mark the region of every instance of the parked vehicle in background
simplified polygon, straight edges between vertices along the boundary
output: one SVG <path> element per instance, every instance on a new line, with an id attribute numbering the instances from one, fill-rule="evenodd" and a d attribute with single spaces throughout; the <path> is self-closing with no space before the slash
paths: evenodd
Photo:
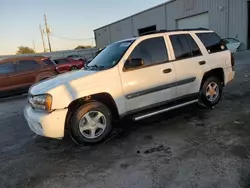
<path id="1" fill-rule="evenodd" d="M 85 66 L 86 65 L 88 65 L 97 55 L 105 49 L 104 47 L 104 49 L 100 49 L 96 52 L 94 57 L 86 60 Z"/>
<path id="2" fill-rule="evenodd" d="M 77 54 L 73 55 L 70 55 L 64 58 L 66 58 L 72 60 L 80 60 L 85 61 L 87 60 L 83 57 L 79 55 L 75 55 Z"/>
<path id="3" fill-rule="evenodd" d="M 230 52 L 234 54 L 235 53 L 238 51 L 241 51 L 242 49 L 242 43 L 238 40 L 234 38 L 224 38 L 223 40 L 225 43 L 227 47 L 230 51 Z"/>
<path id="4" fill-rule="evenodd" d="M 234 67 L 234 58 L 220 37 L 212 31 L 204 29 L 192 29 L 188 30 L 166 31 L 157 32 L 138 37 L 116 42 L 107 47 L 87 65 L 85 69 L 75 72 L 58 76 L 56 78 L 43 82 L 32 87 L 29 91 L 29 102 L 24 111 L 25 117 L 31 129 L 36 133 L 43 136 L 54 138 L 59 138 L 64 137 L 66 130 L 69 131 L 73 139 L 79 143 L 93 144 L 104 140 L 110 133 L 114 122 L 124 117 L 129 117 L 136 121 L 147 118 L 165 112 L 195 103 L 201 103 L 208 107 L 213 107 L 220 101 L 223 89 L 229 82 L 233 80 L 235 74 Z"/>
<path id="5" fill-rule="evenodd" d="M 0 96 L 7 96 L 12 94 L 21 93 L 27 92 L 30 86 L 38 82 L 52 77 L 56 75 L 57 73 L 56 68 L 56 64 L 51 61 L 50 58 L 45 57 L 41 56 L 35 56 L 30 57 L 18 57 L 8 58 L 0 61 Z"/>
<path id="6" fill-rule="evenodd" d="M 57 59 L 53 60 L 57 65 L 57 66 L 56 70 L 57 68 L 58 73 L 62 73 L 70 71 L 72 71 L 80 69 L 84 67 L 84 62 L 81 60 L 76 60 L 65 58 L 60 58 L 62 59 Z"/>

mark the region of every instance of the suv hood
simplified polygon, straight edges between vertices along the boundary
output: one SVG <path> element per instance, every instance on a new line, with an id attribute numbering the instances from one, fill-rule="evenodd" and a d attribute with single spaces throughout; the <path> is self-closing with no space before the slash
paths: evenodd
<path id="1" fill-rule="evenodd" d="M 91 75 L 97 72 L 98 71 L 90 71 L 84 70 L 80 70 L 78 71 L 66 73 L 56 76 L 52 78 L 38 83 L 32 86 L 29 91 L 29 94 L 34 95 L 44 94 L 45 93 L 54 88 L 63 84 L 71 82 L 71 81 Z"/>

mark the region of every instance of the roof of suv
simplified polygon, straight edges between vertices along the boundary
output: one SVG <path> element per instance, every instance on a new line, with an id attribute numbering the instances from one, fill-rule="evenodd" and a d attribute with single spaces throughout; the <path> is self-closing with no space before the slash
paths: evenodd
<path id="1" fill-rule="evenodd" d="M 141 34 L 140 36 L 132 37 L 134 38 L 129 38 L 115 42 L 116 43 L 121 42 L 125 42 L 135 40 L 141 37 L 143 37 L 149 35 L 159 34 L 166 33 L 175 33 L 190 32 L 212 32 L 214 31 L 204 28 L 192 28 L 190 29 L 184 29 L 168 30 L 161 30 L 153 31 Z"/>
<path id="2" fill-rule="evenodd" d="M 160 30 L 148 32 L 142 34 L 139 36 L 143 36 L 152 34 L 167 33 L 172 32 L 176 32 L 191 31 L 211 31 L 211 30 L 204 28 L 193 28 L 189 29 L 183 29 L 169 30 Z"/>

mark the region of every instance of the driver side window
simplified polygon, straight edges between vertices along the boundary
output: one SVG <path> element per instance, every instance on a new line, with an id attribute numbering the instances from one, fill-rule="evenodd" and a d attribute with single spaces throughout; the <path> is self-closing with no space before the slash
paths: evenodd
<path id="1" fill-rule="evenodd" d="M 129 60 L 134 59 L 142 59 L 144 63 L 144 67 L 147 66 L 149 66 L 160 63 L 164 63 L 168 61 L 168 55 L 164 38 L 162 37 L 155 37 L 157 38 L 153 38 L 147 39 L 138 44 L 133 51 L 129 57 Z"/>

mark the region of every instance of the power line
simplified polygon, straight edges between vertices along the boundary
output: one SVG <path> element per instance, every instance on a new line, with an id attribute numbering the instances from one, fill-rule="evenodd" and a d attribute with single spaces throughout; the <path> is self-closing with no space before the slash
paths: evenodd
<path id="1" fill-rule="evenodd" d="M 63 37 L 56 35 L 53 33 L 51 33 L 51 36 L 64 40 L 70 40 L 74 41 L 72 40 L 77 41 L 90 40 L 95 39 L 93 37 L 91 38 L 78 39 L 74 38 Z"/>

